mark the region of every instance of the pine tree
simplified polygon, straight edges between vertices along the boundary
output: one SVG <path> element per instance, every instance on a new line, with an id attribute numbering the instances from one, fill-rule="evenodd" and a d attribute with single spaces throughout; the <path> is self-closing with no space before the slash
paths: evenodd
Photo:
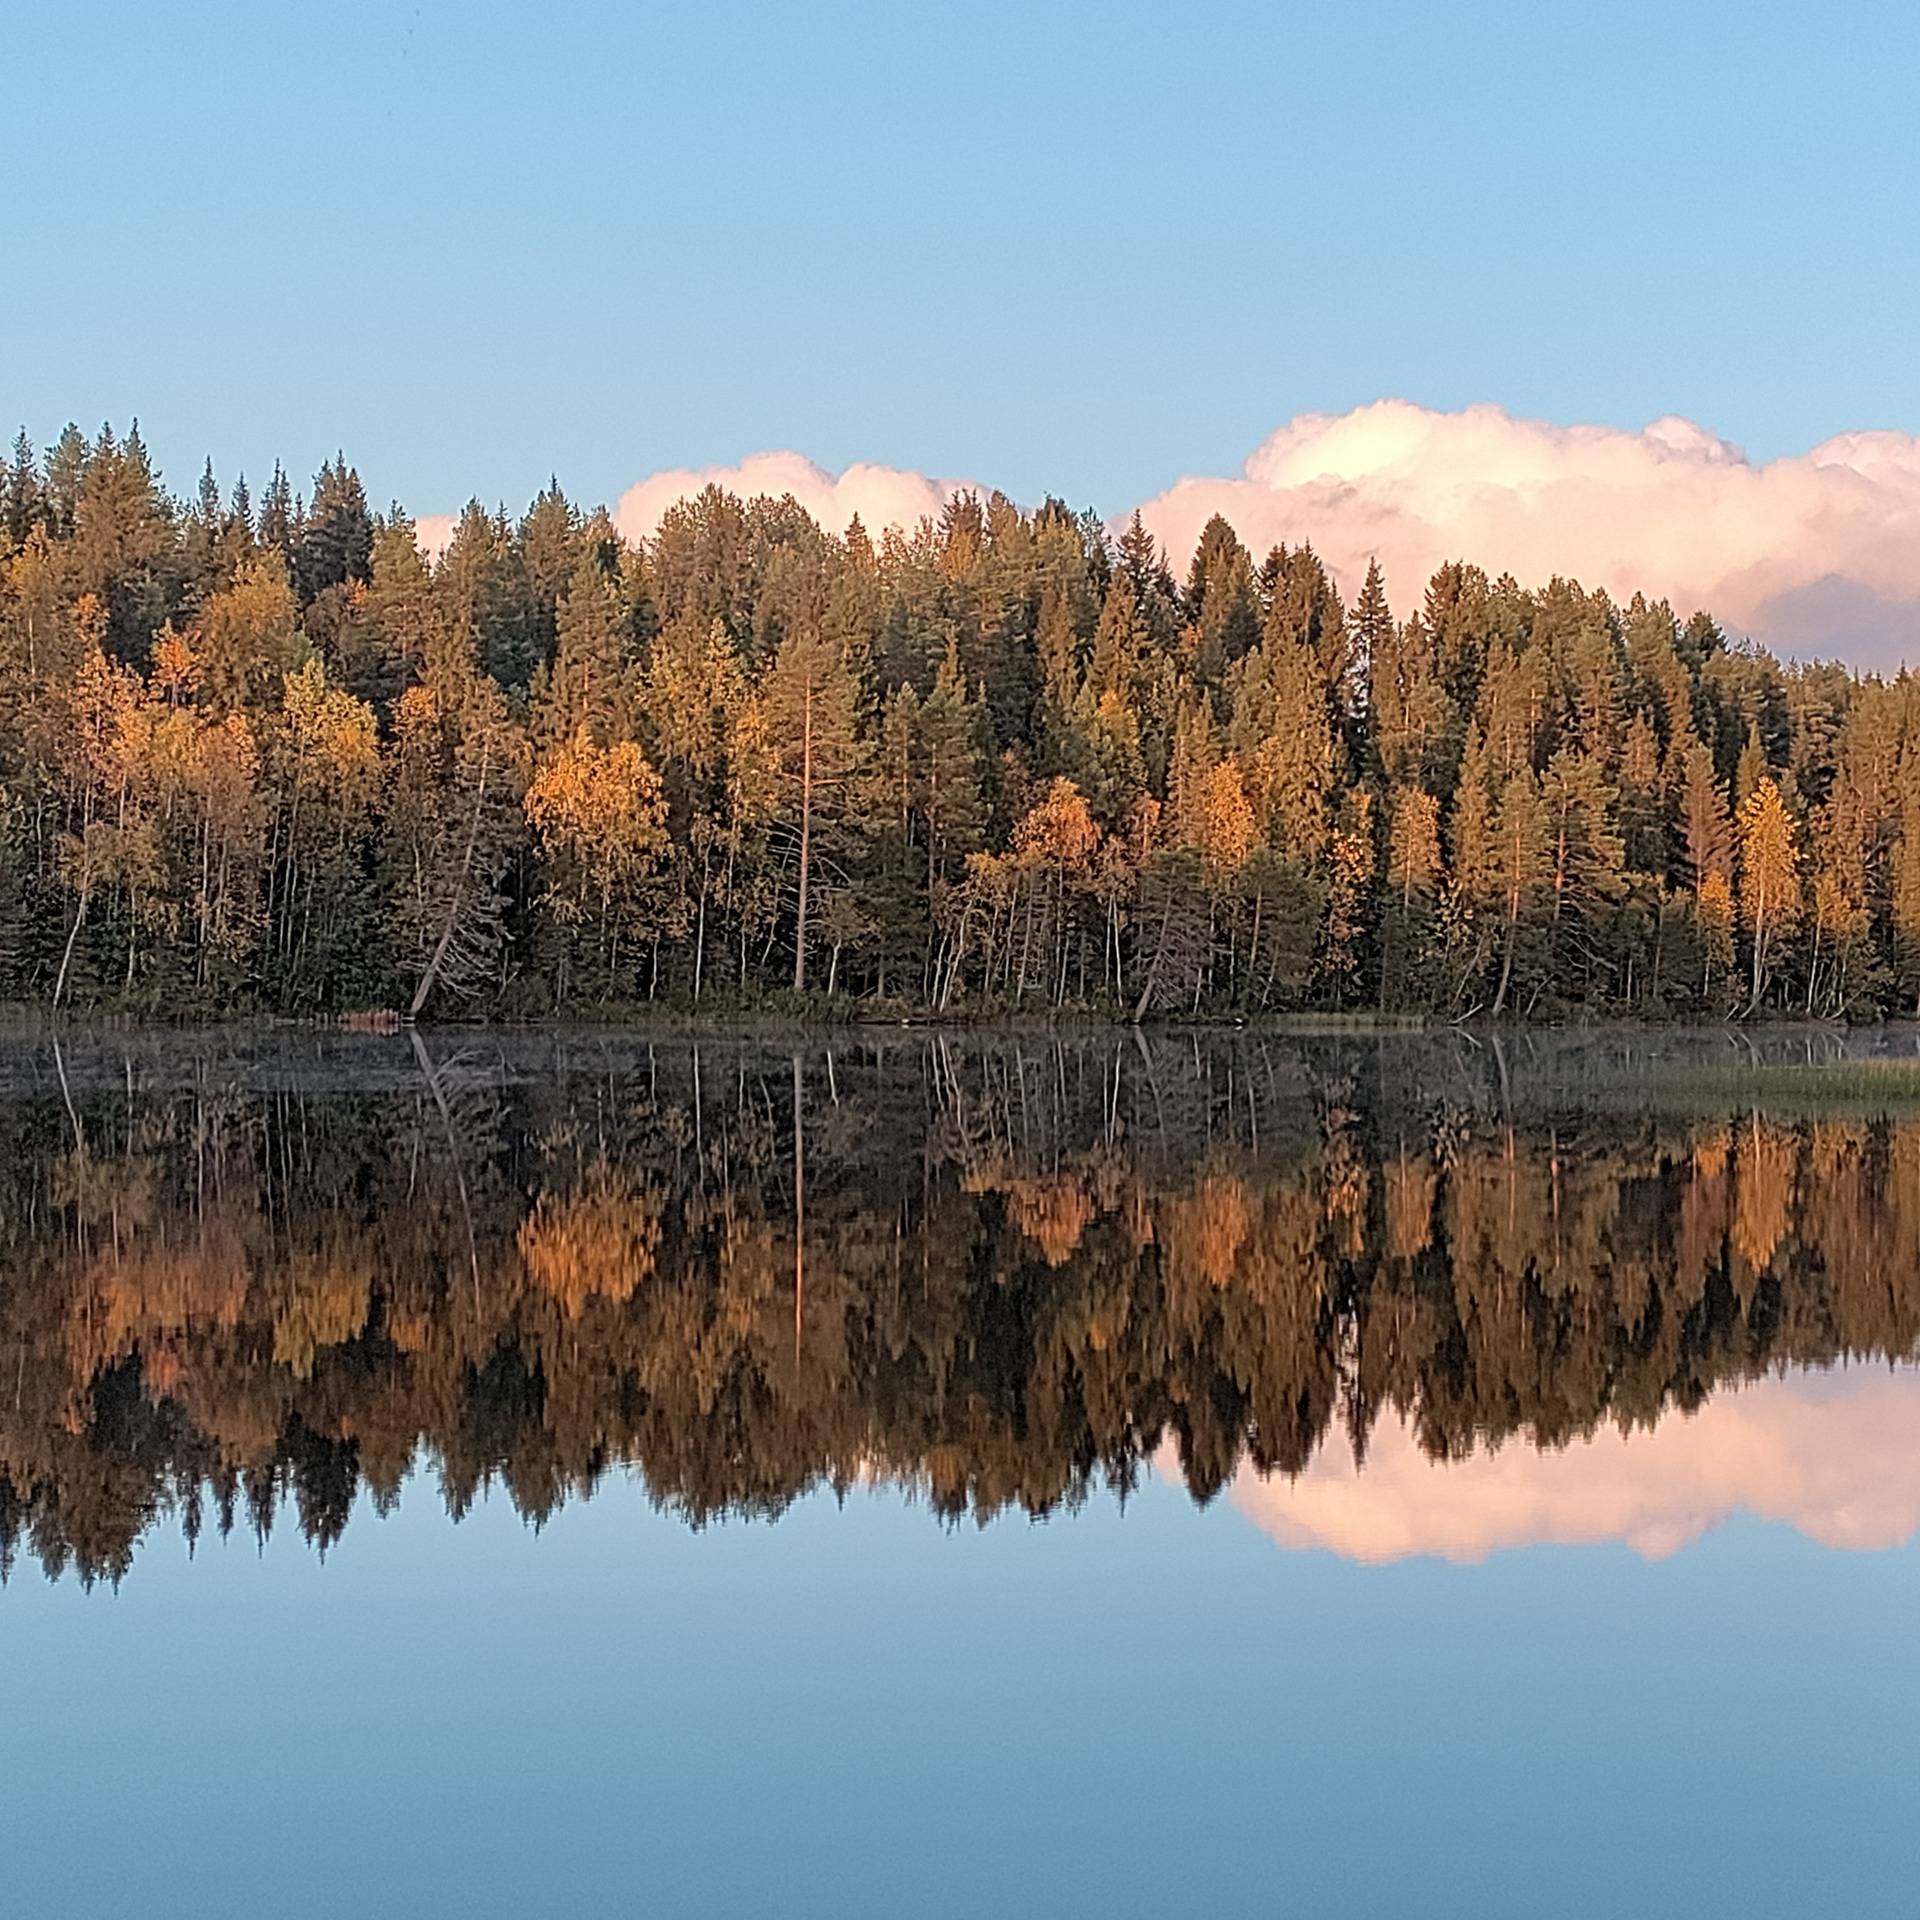
<path id="1" fill-rule="evenodd" d="M 1447 824 L 1449 884 L 1444 902 L 1447 942 L 1454 966 L 1453 1002 L 1458 1003 L 1478 987 L 1490 947 L 1490 938 L 1499 902 L 1499 879 L 1494 840 L 1488 757 L 1477 727 L 1468 733 Z"/>
<path id="2" fill-rule="evenodd" d="M 1769 777 L 1769 762 L 1757 722 L 1749 725 L 1736 767 L 1733 783 L 1733 802 L 1736 809 L 1743 811 L 1748 800 Z"/>
<path id="3" fill-rule="evenodd" d="M 856 678 L 840 650 L 820 632 L 796 626 L 782 645 L 759 692 L 781 784 L 784 812 L 796 835 L 793 989 L 805 991 L 817 824 L 834 824 L 844 815 L 854 777 L 862 763 Z"/>
<path id="4" fill-rule="evenodd" d="M 588 529 L 554 478 L 534 500 L 511 535 L 517 571 L 525 583 L 531 629 L 530 646 L 533 670 L 550 660 L 556 645 L 559 608 L 590 547 L 602 573 L 618 574 L 620 557 L 616 545 L 610 549 L 607 536 L 612 531 L 603 521 Z"/>
<path id="5" fill-rule="evenodd" d="M 476 501 L 469 501 L 434 572 L 435 593 L 445 609 L 449 627 L 467 637 L 468 648 L 479 669 L 504 688 L 515 691 L 527 687 L 539 657 L 539 629 L 531 595 L 504 514 L 490 514 Z"/>
<path id="6" fill-rule="evenodd" d="M 1431 636 L 1419 615 L 1400 628 L 1389 626 L 1370 641 L 1368 712 L 1375 760 L 1389 782 L 1420 785 L 1444 798 L 1454 768 L 1449 764 L 1447 697 L 1441 683 Z"/>
<path id="7" fill-rule="evenodd" d="M 1284 613 L 1271 614 L 1259 646 L 1246 657 L 1234 678 L 1227 740 L 1245 765 L 1248 786 L 1266 842 L 1310 871 L 1325 855 L 1340 752 L 1329 717 L 1319 660 Z"/>
<path id="8" fill-rule="evenodd" d="M 1322 970 L 1337 1000 L 1356 997 L 1363 988 L 1368 955 L 1367 909 L 1374 893 L 1377 830 L 1373 818 L 1374 796 L 1372 789 L 1359 785 L 1342 794 L 1330 839 L 1327 866 L 1327 908 Z"/>
<path id="9" fill-rule="evenodd" d="M 983 717 L 978 703 L 969 697 L 960 679 L 957 651 L 949 649 L 928 699 L 917 709 L 917 797 L 926 835 L 929 892 L 969 854 L 983 845 L 988 815 L 980 777 Z"/>
<path id="10" fill-rule="evenodd" d="M 1657 730 L 1644 712 L 1635 712 L 1624 733 L 1619 762 L 1619 821 L 1626 865 L 1633 870 L 1666 880 L 1672 865 L 1667 832 L 1667 802 Z"/>

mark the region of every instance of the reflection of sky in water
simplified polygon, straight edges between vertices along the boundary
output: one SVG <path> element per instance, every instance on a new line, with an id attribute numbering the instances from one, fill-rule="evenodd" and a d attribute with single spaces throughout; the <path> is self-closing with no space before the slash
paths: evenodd
<path id="1" fill-rule="evenodd" d="M 684 1528 L 616 1481 L 532 1533 L 497 1495 L 451 1527 L 431 1486 L 415 1482 L 390 1520 L 362 1508 L 323 1564 L 289 1527 L 267 1543 L 155 1541 L 119 1594 L 22 1575 L 0 1599 L 0 1627 L 14 1648 L 0 1774 L 10 1911 L 76 1915 L 985 1914 L 1888 1915 L 1910 1913 L 1906 1833 L 1920 1754 L 1920 1671 L 1910 1657 L 1920 1553 L 1833 1554 L 1789 1527 L 1738 1520 L 1661 1563 L 1616 1547 L 1502 1553 L 1470 1570 L 1427 1559 L 1363 1568 L 1329 1554 L 1281 1554 L 1231 1510 L 1150 1480 L 1124 1512 L 1105 1499 L 1055 1521 L 941 1529 L 892 1491 L 808 1498 L 778 1523 Z"/>
<path id="2" fill-rule="evenodd" d="M 615 1056 L 592 1082 L 447 1071 L 445 1107 L 410 1053 L 290 1103 L 239 1097 L 215 1112 L 221 1178 L 200 1189 L 198 1104 L 149 1125 L 114 1058 L 13 1110 L 25 1232 L 11 1296 L 14 1577 L 0 1597 L 0 1911 L 58 1915 L 873 1915 L 1907 1915 L 1920 1730 L 1920 1370 L 1779 1361 L 1912 1350 L 1920 1128 L 1598 1119 L 1571 1138 L 1493 1124 L 1503 1067 L 1435 1040 L 1377 1060 L 1447 1094 L 1440 1121 L 1403 1089 L 1377 1158 L 1361 1095 L 1320 1117 L 1302 1088 L 1371 1084 L 1345 1057 L 1274 1058 L 1188 1040 L 1028 1062 L 1004 1049 L 816 1068 L 802 1137 L 796 1062 Z M 237 1463 L 282 1497 L 269 1541 L 208 1525 L 191 1562 L 167 1496 L 172 1464 Z M 639 1458 L 662 1501 L 724 1514 L 872 1466 L 847 1499 L 806 1492 L 776 1521 L 687 1523 L 623 1468 L 578 1498 L 607 1456 Z M 1136 1439 L 1159 1465 L 1122 1505 L 1094 1465 Z M 991 1524 L 944 1526 L 902 1483 L 997 1509 Z M 78 1583 L 132 1537 L 139 1548 L 121 1589 Z M 1168 1434 L 1197 1449 L 1207 1507 L 1184 1491 Z M 70 1534 L 92 1550 L 53 1585 L 38 1566 Z M 1233 1469 L 1252 1442 L 1263 1459 L 1309 1459 L 1297 1479 Z M 357 1489 L 395 1484 L 413 1460 L 396 1514 Z M 1606 1412 L 1666 1410 L 1624 1435 Z"/>
<path id="3" fill-rule="evenodd" d="M 1242 1467 L 1231 1489 L 1232 1504 L 1283 1546 L 1327 1548 L 1357 1562 L 1380 1563 L 1428 1553 L 1471 1563 L 1498 1549 L 1548 1543 L 1623 1542 L 1650 1559 L 1667 1556 L 1737 1513 L 1784 1521 L 1825 1546 L 1849 1549 L 1898 1547 L 1920 1530 L 1920 1371 L 1859 1366 L 1724 1386 L 1694 1414 L 1668 1412 L 1652 1430 L 1609 1427 L 1545 1453 L 1520 1440 L 1443 1463 L 1423 1453 L 1405 1420 L 1389 1413 L 1375 1427 L 1361 1472 L 1347 1438 L 1336 1429 L 1305 1472 L 1292 1481 Z M 1162 1468 L 1177 1477 L 1177 1461 L 1163 1449 Z"/>

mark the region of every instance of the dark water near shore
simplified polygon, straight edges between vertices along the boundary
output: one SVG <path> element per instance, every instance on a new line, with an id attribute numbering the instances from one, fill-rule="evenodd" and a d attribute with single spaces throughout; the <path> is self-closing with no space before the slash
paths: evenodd
<path id="1" fill-rule="evenodd" d="M 1920 1104 L 1888 1111 L 1884 1089 L 1802 1110 L 1748 1066 L 1914 1052 L 1901 1036 L 1342 1037 L 874 1035 L 776 1045 L 574 1032 L 528 1036 L 81 1036 L 0 1045 L 0 1622 L 12 1658 L 0 1800 L 8 1904 L 43 1913 L 1906 1913 L 1920 1714 L 1912 1631 L 1920 1582 Z"/>

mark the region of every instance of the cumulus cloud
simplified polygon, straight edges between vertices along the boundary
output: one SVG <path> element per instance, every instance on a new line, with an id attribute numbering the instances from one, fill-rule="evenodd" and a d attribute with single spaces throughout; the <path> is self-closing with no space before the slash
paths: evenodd
<path id="1" fill-rule="evenodd" d="M 1623 1542 L 1649 1559 L 1669 1555 L 1737 1512 L 1783 1521 L 1830 1548 L 1867 1549 L 1898 1547 L 1920 1531 L 1920 1373 L 1856 1373 L 1771 1378 L 1717 1394 L 1700 1410 L 1627 1435 L 1610 1428 L 1551 1453 L 1518 1441 L 1450 1463 L 1431 1460 L 1404 1423 L 1383 1419 L 1371 1438 L 1365 1466 L 1357 1469 L 1345 1439 L 1330 1439 L 1302 1475 L 1291 1481 L 1242 1469 L 1229 1490 L 1233 1505 L 1279 1545 L 1318 1548 L 1370 1565 L 1426 1554 L 1471 1564 L 1500 1549 L 1546 1543 Z M 1177 1459 L 1167 1456 L 1161 1470 L 1177 1479 Z"/>
<path id="2" fill-rule="evenodd" d="M 1683 615 L 1699 607 L 1783 652 L 1846 657 L 1859 665 L 1896 666 L 1920 637 L 1920 439 L 1894 431 L 1842 434 L 1805 453 L 1758 464 L 1694 422 L 1668 416 L 1638 431 L 1527 421 L 1491 405 L 1444 412 L 1389 399 L 1337 415 L 1300 415 L 1268 438 L 1236 478 L 1187 477 L 1142 506 L 1146 523 L 1179 561 L 1212 514 L 1222 514 L 1257 553 L 1276 542 L 1312 541 L 1350 593 L 1377 555 L 1398 612 L 1411 612 L 1436 565 L 1461 558 L 1536 586 L 1558 573 L 1624 597 L 1637 590 L 1670 599 Z"/>
<path id="3" fill-rule="evenodd" d="M 1637 431 L 1523 419 L 1489 404 L 1448 412 L 1388 399 L 1343 413 L 1299 415 L 1261 444 L 1237 477 L 1185 477 L 1141 506 L 1147 523 L 1182 569 L 1207 518 L 1220 512 L 1259 554 L 1274 542 L 1313 542 L 1349 594 L 1357 591 L 1370 558 L 1380 558 L 1397 611 L 1410 613 L 1437 565 L 1462 558 L 1537 586 L 1559 573 L 1625 598 L 1638 591 L 1669 599 L 1683 616 L 1699 607 L 1781 652 L 1886 668 L 1920 655 L 1920 437 L 1890 431 L 1845 433 L 1803 453 L 1758 463 L 1695 422 L 1668 416 Z M 790 494 L 826 528 L 840 533 L 856 512 L 870 531 L 916 525 L 969 483 L 863 462 L 835 474 L 793 451 L 755 453 L 733 466 L 654 472 L 621 495 L 615 520 L 630 538 L 650 537 L 670 505 L 712 482 L 743 496 Z M 416 524 L 424 550 L 442 550 L 454 522 L 426 515 Z"/>
<path id="4" fill-rule="evenodd" d="M 616 525 L 631 539 L 651 537 L 670 506 L 712 484 L 742 497 L 791 495 L 822 527 L 839 535 L 856 514 L 875 537 L 889 525 L 911 531 L 923 517 L 937 517 L 952 494 L 964 490 L 965 483 L 932 478 L 912 471 L 859 462 L 836 475 L 796 452 L 774 451 L 750 455 L 736 466 L 659 472 L 640 481 L 622 495 L 616 511 Z"/>
<path id="5" fill-rule="evenodd" d="M 714 484 L 742 498 L 792 496 L 824 529 L 842 534 L 856 513 L 875 538 L 888 526 L 911 532 L 923 518 L 937 518 L 951 496 L 963 491 L 985 492 L 967 482 L 934 478 L 916 472 L 870 463 L 855 463 L 836 475 L 801 454 L 787 450 L 752 454 L 736 465 L 659 471 L 640 480 L 621 494 L 614 516 L 619 530 L 632 541 L 651 538 L 670 507 Z M 450 544 L 459 516 L 434 513 L 415 517 L 415 541 L 430 560 L 437 560 Z"/>
<path id="6" fill-rule="evenodd" d="M 437 561 L 449 546 L 458 523 L 458 516 L 447 514 L 417 516 L 414 521 L 415 540 L 422 553 L 430 560 Z"/>

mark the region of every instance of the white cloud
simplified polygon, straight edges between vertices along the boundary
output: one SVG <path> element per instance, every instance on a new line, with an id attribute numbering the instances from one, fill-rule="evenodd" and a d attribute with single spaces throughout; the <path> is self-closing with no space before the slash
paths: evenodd
<path id="1" fill-rule="evenodd" d="M 416 544 L 429 561 L 438 561 L 450 544 L 458 523 L 459 516 L 447 514 L 417 516 L 414 521 L 414 532 Z"/>
<path id="2" fill-rule="evenodd" d="M 966 490 L 966 483 L 931 478 L 916 472 L 860 462 L 835 475 L 796 452 L 774 451 L 750 455 L 736 466 L 660 472 L 641 480 L 622 495 L 615 516 L 617 526 L 631 539 L 651 537 L 669 507 L 712 483 L 745 499 L 764 494 L 776 498 L 789 494 L 826 530 L 840 535 L 856 514 L 875 538 L 889 525 L 911 531 L 922 518 L 937 517 L 952 494 Z"/>
<path id="3" fill-rule="evenodd" d="M 1691 1416 L 1670 1415 L 1650 1431 L 1606 1428 L 1557 1451 L 1541 1452 L 1522 1438 L 1452 1463 L 1431 1460 L 1404 1421 L 1381 1420 L 1359 1470 L 1344 1437 L 1329 1438 L 1304 1473 L 1291 1481 L 1242 1468 L 1229 1489 L 1232 1504 L 1281 1546 L 1321 1548 L 1369 1565 L 1425 1554 L 1472 1563 L 1499 1549 L 1545 1543 L 1623 1542 L 1647 1558 L 1664 1558 L 1737 1512 L 1785 1522 L 1828 1547 L 1862 1550 L 1899 1546 L 1920 1532 L 1920 1373 L 1863 1370 L 1772 1378 L 1720 1392 Z M 1169 1479 L 1180 1477 L 1171 1445 L 1159 1464 Z"/>
<path id="4" fill-rule="evenodd" d="M 1668 416 L 1639 431 L 1523 420 L 1491 405 L 1445 413 L 1387 399 L 1340 415 L 1300 415 L 1267 439 L 1236 478 L 1186 478 L 1143 505 L 1144 518 L 1180 566 L 1210 516 L 1222 513 L 1252 548 L 1310 540 L 1351 593 L 1377 554 L 1398 612 L 1411 612 L 1436 565 L 1461 558 L 1535 586 L 1560 573 L 1626 598 L 1635 590 L 1670 599 L 1683 616 L 1699 606 L 1784 652 L 1836 654 L 1864 665 L 1893 666 L 1920 644 L 1920 439 L 1893 431 L 1838 435 L 1807 453 L 1760 464 L 1691 421 Z"/>
<path id="5" fill-rule="evenodd" d="M 1920 438 L 1895 431 L 1843 433 L 1804 453 L 1757 464 L 1700 425 L 1671 415 L 1637 431 L 1525 420 L 1489 404 L 1447 413 L 1388 399 L 1340 415 L 1299 415 L 1261 444 L 1238 477 L 1186 477 L 1142 505 L 1144 517 L 1182 572 L 1203 524 L 1218 511 L 1259 555 L 1277 541 L 1314 543 L 1349 594 L 1357 591 L 1370 557 L 1380 558 L 1397 611 L 1412 612 L 1436 566 L 1461 558 L 1536 586 L 1559 573 L 1626 598 L 1637 590 L 1669 599 L 1683 616 L 1699 607 L 1786 654 L 1821 654 L 1883 669 L 1920 655 Z M 888 525 L 910 529 L 968 484 L 863 462 L 835 474 L 793 451 L 755 453 L 733 466 L 652 473 L 622 494 L 615 519 L 630 538 L 651 536 L 669 505 L 712 482 L 743 496 L 790 494 L 826 528 L 840 533 L 856 512 L 874 535 Z M 443 515 L 418 520 L 422 548 L 437 553 L 454 524 Z"/>

